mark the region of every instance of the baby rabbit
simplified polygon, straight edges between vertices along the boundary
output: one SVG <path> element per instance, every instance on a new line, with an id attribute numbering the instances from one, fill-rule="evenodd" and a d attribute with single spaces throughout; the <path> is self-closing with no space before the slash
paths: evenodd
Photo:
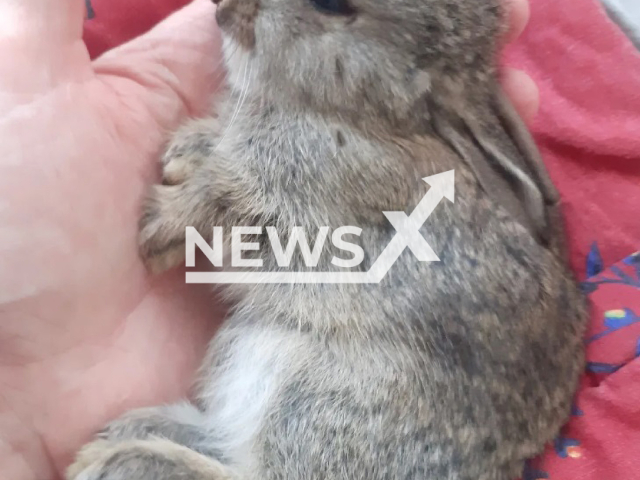
<path id="1" fill-rule="evenodd" d="M 192 121 L 176 133 L 163 159 L 163 184 L 153 187 L 140 222 L 141 255 L 152 270 L 161 271 L 184 261 L 186 226 L 212 238 L 212 226 L 224 226 L 226 251 L 232 226 L 251 226 L 274 229 L 285 241 L 295 225 L 313 239 L 325 227 L 356 226 L 362 230 L 353 241 L 365 254 L 354 271 L 366 272 L 398 233 L 387 218 L 412 212 L 430 189 L 422 178 L 455 170 L 455 203 L 443 199 L 419 231 L 441 261 L 424 263 L 406 248 L 380 283 L 233 284 L 224 290 L 235 306 L 211 345 L 198 378 L 193 402 L 132 411 L 109 425 L 83 450 L 68 471 L 68 480 L 424 480 L 510 480 L 520 475 L 525 459 L 538 454 L 566 420 L 583 363 L 582 336 L 586 318 L 585 302 L 564 261 L 558 199 L 529 134 L 498 87 L 493 66 L 502 13 L 498 0 L 221 0 L 217 12 L 228 72 L 228 92 L 213 118 Z M 289 266 L 280 265 L 264 241 L 250 259 L 262 262 L 261 272 L 306 272 L 305 256 L 297 249 Z M 318 255 L 314 272 L 344 272 L 330 259 L 346 255 L 331 244 Z"/>

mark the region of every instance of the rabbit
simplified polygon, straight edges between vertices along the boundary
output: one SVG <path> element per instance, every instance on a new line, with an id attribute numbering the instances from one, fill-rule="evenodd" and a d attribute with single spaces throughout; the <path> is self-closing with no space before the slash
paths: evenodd
<path id="1" fill-rule="evenodd" d="M 245 271 L 308 271 L 306 255 L 297 247 L 288 266 L 279 263 L 266 243 L 265 228 L 272 227 L 283 240 L 298 226 L 313 240 L 324 227 L 358 226 L 360 234 L 349 237 L 364 253 L 353 271 L 366 272 L 398 233 L 384 212 L 412 212 L 431 188 L 421 179 L 454 170 L 456 201 L 442 200 L 419 230 L 440 261 L 419 261 L 407 247 L 380 283 L 235 283 L 220 287 L 233 308 L 211 343 L 189 401 L 134 410 L 108 424 L 78 455 L 67 473 L 68 480 L 325 480 L 437 479 L 442 480 L 510 480 L 520 475 L 525 461 L 541 452 L 567 419 L 584 362 L 582 337 L 587 317 L 586 301 L 567 265 L 559 196 L 544 167 L 531 136 L 498 86 L 494 64 L 505 13 L 497 0 L 221 0 L 215 14 L 222 33 L 228 85 L 213 115 L 190 121 L 174 134 L 162 159 L 163 183 L 151 187 L 140 218 L 140 254 L 151 271 L 162 272 L 185 260 L 185 228 L 191 226 L 212 242 L 212 226 L 222 226 L 227 259 L 232 226 L 260 226 L 253 238 L 260 246 L 243 254 L 254 262 Z M 330 242 L 316 257 L 314 271 L 344 272 L 331 258 L 354 259 Z"/>

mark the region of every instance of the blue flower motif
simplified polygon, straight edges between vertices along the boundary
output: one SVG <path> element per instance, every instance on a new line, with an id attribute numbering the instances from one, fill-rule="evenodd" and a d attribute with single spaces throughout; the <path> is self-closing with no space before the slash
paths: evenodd
<path id="1" fill-rule="evenodd" d="M 635 254 L 631 255 L 624 260 L 623 263 L 630 266 L 635 267 L 635 273 L 638 280 L 640 283 L 640 252 L 636 252 Z"/>
<path id="2" fill-rule="evenodd" d="M 624 365 L 618 365 L 596 362 L 588 362 L 585 369 L 589 372 L 598 374 L 599 373 L 605 373 L 609 374 L 614 373 Z"/>
<path id="3" fill-rule="evenodd" d="M 588 295 L 594 292 L 598 289 L 598 284 L 593 282 L 585 281 L 580 284 L 581 289 L 584 294 Z"/>
<path id="4" fill-rule="evenodd" d="M 91 1 L 92 0 L 85 0 L 87 15 L 87 19 L 93 19 L 95 16 L 95 12 L 92 6 Z"/>
<path id="5" fill-rule="evenodd" d="M 558 436 L 554 442 L 554 448 L 557 454 L 562 458 L 577 458 L 581 456 L 580 449 L 579 450 L 580 442 L 576 439 L 568 438 L 566 437 Z"/>
<path id="6" fill-rule="evenodd" d="M 587 259 L 587 271 L 589 278 L 580 284 L 584 293 L 588 294 L 592 293 L 598 289 L 599 285 L 608 284 L 613 284 L 626 285 L 631 287 L 640 288 L 640 252 L 633 254 L 622 261 L 622 264 L 635 267 L 635 273 L 629 274 L 622 270 L 619 266 L 615 265 L 609 268 L 607 272 L 613 275 L 600 275 L 603 271 L 602 260 L 596 243 L 594 243 Z M 591 278 L 596 274 L 598 278 Z"/>
<path id="7" fill-rule="evenodd" d="M 636 252 L 628 257 L 624 260 L 623 261 L 624 264 L 632 266 L 636 265 L 640 265 L 640 252 Z"/>
<path id="8" fill-rule="evenodd" d="M 605 312 L 604 326 L 607 328 L 599 333 L 594 335 L 586 340 L 587 344 L 597 340 L 611 333 L 640 322 L 640 316 L 636 315 L 630 308 L 611 310 Z"/>
<path id="9" fill-rule="evenodd" d="M 522 477 L 522 480 L 535 480 L 548 479 L 549 477 L 548 473 L 540 470 L 538 470 L 532 467 L 528 461 L 525 465 Z"/>
<path id="10" fill-rule="evenodd" d="M 573 406 L 572 404 L 571 415 L 574 416 L 584 416 L 584 412 L 575 404 Z"/>
<path id="11" fill-rule="evenodd" d="M 604 325 L 609 329 L 613 331 L 629 326 L 639 321 L 634 312 L 627 308 L 623 309 L 605 311 L 605 316 Z"/>
<path id="12" fill-rule="evenodd" d="M 596 241 L 591 245 L 591 249 L 587 257 L 587 261 L 586 266 L 587 277 L 590 278 L 599 274 L 604 270 L 603 261 Z"/>

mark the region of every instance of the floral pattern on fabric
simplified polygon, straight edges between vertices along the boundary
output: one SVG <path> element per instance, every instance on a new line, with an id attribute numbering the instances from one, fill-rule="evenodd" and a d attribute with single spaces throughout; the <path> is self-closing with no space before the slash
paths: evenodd
<path id="1" fill-rule="evenodd" d="M 597 244 L 594 244 L 587 258 L 586 269 L 590 277 L 582 283 L 583 290 L 589 297 L 592 309 L 591 320 L 585 339 L 587 358 L 587 364 L 570 420 L 544 454 L 526 464 L 522 480 L 609 479 L 640 479 L 640 474 L 631 464 L 616 461 L 617 456 L 629 458 L 637 457 L 638 451 L 630 435 L 640 436 L 640 418 L 627 412 L 640 413 L 640 384 L 628 381 L 627 376 L 640 381 L 640 251 L 605 270 Z"/>

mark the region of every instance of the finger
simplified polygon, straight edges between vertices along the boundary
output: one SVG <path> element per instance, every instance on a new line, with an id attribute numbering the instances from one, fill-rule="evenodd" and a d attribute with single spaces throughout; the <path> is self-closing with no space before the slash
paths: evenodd
<path id="1" fill-rule="evenodd" d="M 101 78 L 128 100 L 129 107 L 135 102 L 142 102 L 139 106 L 152 115 L 154 120 L 164 129 L 173 129 L 182 116 L 201 114 L 207 109 L 218 82 L 222 80 L 222 64 L 221 41 L 215 20 L 215 8 L 211 0 L 195 0 L 141 37 L 107 53 L 94 62 L 94 69 Z"/>
<path id="2" fill-rule="evenodd" d="M 506 44 L 515 40 L 523 31 L 529 21 L 530 13 L 529 0 L 502 0 L 505 4 L 507 27 L 502 42 Z"/>
<path id="3" fill-rule="evenodd" d="M 11 93 L 37 93 L 53 87 L 61 82 L 79 78 L 90 74 L 89 57 L 81 39 L 85 5 L 84 0 L 0 0 L 0 90 Z"/>
<path id="4" fill-rule="evenodd" d="M 505 68 L 501 73 L 503 87 L 506 93 L 510 98 L 516 109 L 526 122 L 531 122 L 537 114 L 539 107 L 539 91 L 533 79 L 523 71 L 511 68 Z"/>

